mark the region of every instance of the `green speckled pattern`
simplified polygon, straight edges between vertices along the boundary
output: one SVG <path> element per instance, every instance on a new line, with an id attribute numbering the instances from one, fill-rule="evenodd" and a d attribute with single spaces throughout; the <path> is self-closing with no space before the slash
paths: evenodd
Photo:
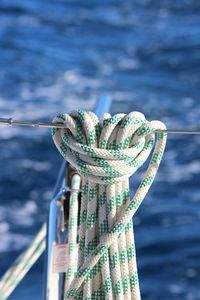
<path id="1" fill-rule="evenodd" d="M 54 119 L 55 122 L 61 122 L 66 125 L 66 129 L 52 130 L 53 139 L 62 156 L 75 168 L 82 179 L 81 188 L 81 207 L 79 221 L 75 215 L 70 217 L 73 221 L 70 225 L 69 238 L 75 241 L 77 232 L 78 251 L 76 259 L 77 263 L 73 273 L 67 273 L 67 278 L 71 278 L 66 287 L 64 299 L 82 299 L 87 300 L 98 299 L 137 300 L 141 299 L 138 279 L 132 218 L 143 200 L 152 184 L 160 164 L 168 135 L 164 132 L 155 133 L 156 130 L 166 130 L 165 125 L 159 121 L 147 121 L 141 112 L 132 112 L 127 115 L 119 114 L 112 116 L 105 114 L 99 121 L 94 113 L 79 110 L 68 114 L 61 114 Z M 153 149 L 153 152 L 145 175 L 131 200 L 129 191 L 129 177 L 139 169 L 149 157 Z M 77 201 L 70 201 L 71 207 Z M 69 253 L 69 267 L 71 257 Z"/>

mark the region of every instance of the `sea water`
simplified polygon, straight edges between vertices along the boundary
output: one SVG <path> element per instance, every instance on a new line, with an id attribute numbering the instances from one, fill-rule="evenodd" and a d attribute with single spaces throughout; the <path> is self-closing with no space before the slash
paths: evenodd
<path id="1" fill-rule="evenodd" d="M 0 0 L 0 117 L 12 117 L 18 120 L 36 120 L 49 121 L 60 112 L 68 112 L 77 108 L 93 109 L 96 99 L 102 94 L 109 94 L 113 99 L 112 114 L 119 112 L 142 111 L 149 120 L 158 119 L 166 123 L 168 129 L 200 129 L 199 89 L 200 83 L 200 2 L 195 0 L 165 0 L 107 1 L 23 0 Z M 200 136 L 169 135 L 165 154 L 156 179 L 149 193 L 134 218 L 138 265 L 141 290 L 143 300 L 170 300 L 175 299 L 196 300 L 200 298 Z M 46 218 L 53 188 L 62 160 L 52 141 L 50 130 L 46 129 L 11 127 L 0 127 L 0 270 L 1 276 L 15 259 L 30 243 Z M 44 255 L 32 269 L 10 298 L 11 300 L 42 299 Z M 144 168 L 130 179 L 132 196 L 142 177 Z"/>

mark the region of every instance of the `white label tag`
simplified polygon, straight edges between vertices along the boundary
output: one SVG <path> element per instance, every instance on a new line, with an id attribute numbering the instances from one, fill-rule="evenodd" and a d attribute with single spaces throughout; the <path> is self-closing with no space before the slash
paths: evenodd
<path id="1" fill-rule="evenodd" d="M 58 244 L 53 246 L 53 273 L 63 273 L 67 271 L 67 261 L 68 253 L 67 255 L 68 244 Z"/>

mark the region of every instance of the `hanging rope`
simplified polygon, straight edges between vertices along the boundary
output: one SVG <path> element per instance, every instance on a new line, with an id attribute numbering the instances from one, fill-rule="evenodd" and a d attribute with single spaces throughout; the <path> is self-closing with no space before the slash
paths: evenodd
<path id="1" fill-rule="evenodd" d="M 117 114 L 112 117 L 105 113 L 99 121 L 94 113 L 79 110 L 70 114 L 60 114 L 53 121 L 65 124 L 66 128 L 52 128 L 53 139 L 58 149 L 63 156 L 77 171 L 82 176 L 81 211 L 78 219 L 77 198 L 77 193 L 70 200 L 70 210 L 74 212 L 70 215 L 69 239 L 70 243 L 69 262 L 66 279 L 64 299 L 78 299 L 82 300 L 105 299 L 130 299 L 139 300 L 140 296 L 136 260 L 132 218 L 143 200 L 152 184 L 160 163 L 165 147 L 167 136 L 166 132 L 158 132 L 155 140 L 155 130 L 166 130 L 165 125 L 158 121 L 148 122 L 142 113 L 134 112 L 127 115 L 123 114 Z M 148 158 L 153 148 L 154 150 L 147 171 L 132 200 L 130 200 L 129 187 L 129 179 Z M 78 245 L 76 239 L 76 231 L 78 235 Z"/>
<path id="2" fill-rule="evenodd" d="M 45 222 L 34 239 L 27 249 L 22 253 L 20 255 L 2 277 L 0 281 L 0 300 L 5 300 L 9 298 L 9 297 L 22 280 L 42 254 L 44 252 L 46 245 L 46 228 L 47 226 Z M 80 189 L 81 178 L 78 174 L 74 174 L 71 179 L 70 208 L 70 218 L 68 224 L 70 234 L 69 235 L 68 243 L 70 246 L 68 249 L 70 255 L 74 249 L 74 245 L 76 244 L 76 240 L 77 232 L 72 229 L 76 230 L 75 222 L 74 221 L 74 217 L 77 218 L 78 200 L 78 196 Z M 76 257 L 71 255 L 66 278 L 66 284 L 68 283 L 71 276 L 71 271 L 70 270 L 76 262 Z"/>
<path id="3" fill-rule="evenodd" d="M 21 281 L 31 268 L 44 251 L 45 250 L 46 238 L 46 224 L 43 224 L 43 225 L 39 232 L 31 244 L 27 249 L 27 250 L 20 255 L 16 260 L 12 266 L 6 272 L 3 276 L 0 281 L 0 300 L 5 300 L 9 297 L 12 292 Z"/>

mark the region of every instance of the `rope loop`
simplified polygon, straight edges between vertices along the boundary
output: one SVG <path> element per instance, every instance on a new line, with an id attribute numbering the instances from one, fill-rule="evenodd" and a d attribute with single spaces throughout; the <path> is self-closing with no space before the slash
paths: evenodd
<path id="1" fill-rule="evenodd" d="M 91 112 L 87 112 L 82 109 L 68 114 L 59 114 L 53 122 L 62 122 L 67 127 L 63 129 L 57 128 L 52 131 L 54 141 L 58 149 L 65 159 L 71 163 L 82 177 L 81 209 L 79 219 L 77 211 L 77 196 L 71 201 L 69 227 L 69 265 L 67 270 L 64 299 L 74 299 L 137 300 L 141 300 L 138 279 L 132 219 L 152 184 L 160 164 L 166 143 L 167 134 L 164 132 L 154 133 L 158 130 L 166 130 L 165 125 L 159 121 L 147 121 L 141 112 L 132 112 L 128 114 L 117 114 L 113 116 L 107 113 L 102 116 L 100 120 Z M 132 200 L 130 199 L 130 195 L 128 178 L 142 166 L 148 158 L 153 148 L 154 148 L 147 170 Z M 77 231 L 78 233 L 78 255 L 73 258 L 75 252 L 70 252 L 75 248 Z"/>
<path id="2" fill-rule="evenodd" d="M 112 117 L 108 114 L 102 117 L 99 122 L 94 113 L 82 110 L 78 110 L 68 114 L 60 114 L 52 121 L 57 122 L 61 122 L 67 126 L 63 129 L 53 129 L 53 139 L 58 149 L 65 159 L 69 161 L 73 167 L 75 167 L 82 177 L 87 177 L 90 181 L 102 184 L 110 185 L 124 180 L 134 174 L 138 169 L 147 159 L 155 143 L 155 130 L 161 129 L 166 129 L 165 125 L 159 121 L 154 121 L 148 122 L 142 113 L 138 112 L 132 112 L 128 114 L 117 114 Z"/>

